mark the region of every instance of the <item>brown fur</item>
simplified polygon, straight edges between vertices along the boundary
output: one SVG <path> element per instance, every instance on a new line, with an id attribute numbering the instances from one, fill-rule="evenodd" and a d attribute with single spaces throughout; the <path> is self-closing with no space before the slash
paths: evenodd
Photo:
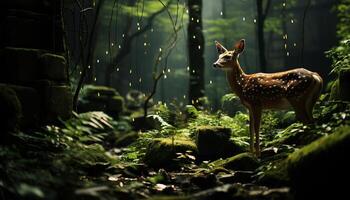
<path id="1" fill-rule="evenodd" d="M 291 70 L 275 73 L 267 73 L 245 74 L 240 66 L 238 60 L 239 54 L 243 52 L 245 45 L 245 41 L 241 39 L 235 46 L 233 51 L 228 51 L 220 44 L 216 42 L 217 49 L 220 54 L 218 60 L 214 63 L 214 67 L 225 69 L 227 74 L 227 79 L 233 92 L 237 94 L 241 101 L 249 110 L 250 122 L 250 148 L 253 153 L 255 148 L 256 155 L 260 157 L 259 133 L 262 109 L 284 109 L 292 107 L 295 110 L 296 118 L 306 124 L 313 122 L 312 110 L 322 90 L 323 80 L 317 73 L 309 71 L 303 68 L 299 68 Z M 255 138 L 255 146 L 254 143 L 254 136 Z"/>

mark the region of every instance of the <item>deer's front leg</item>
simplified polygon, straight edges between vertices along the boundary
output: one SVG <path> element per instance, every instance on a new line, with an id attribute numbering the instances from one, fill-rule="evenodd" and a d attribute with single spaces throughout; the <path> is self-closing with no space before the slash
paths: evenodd
<path id="1" fill-rule="evenodd" d="M 249 108 L 249 120 L 250 124 L 249 122 L 250 138 L 250 151 L 253 155 L 254 153 L 254 137 L 255 133 L 254 135 L 255 130 L 254 125 L 255 124 L 254 121 L 253 112 L 251 108 Z"/>
<path id="2" fill-rule="evenodd" d="M 253 111 L 254 124 L 255 140 L 255 153 L 257 157 L 260 157 L 260 141 L 259 132 L 260 128 L 261 118 L 262 111 L 260 107 L 256 107 Z"/>

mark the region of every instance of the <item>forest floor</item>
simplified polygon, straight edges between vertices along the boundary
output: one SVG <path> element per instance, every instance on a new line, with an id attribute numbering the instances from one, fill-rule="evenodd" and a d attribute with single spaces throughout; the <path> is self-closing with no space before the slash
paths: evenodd
<path id="1" fill-rule="evenodd" d="M 321 195 L 328 195 L 334 191 L 328 188 L 336 183 L 333 177 L 348 176 L 348 164 L 340 164 L 349 151 L 350 135 L 350 107 L 348 103 L 323 100 L 318 103 L 314 112 L 316 123 L 308 126 L 295 122 L 293 112 L 265 112 L 263 118 L 261 140 L 262 154 L 259 159 L 249 153 L 248 114 L 240 112 L 232 117 L 220 112 L 212 114 L 202 111 L 197 111 L 194 107 L 188 106 L 183 109 L 173 106 L 158 105 L 153 111 L 154 115 L 147 120 L 148 130 L 136 130 L 132 127 L 140 127 L 138 119 L 132 116 L 122 116 L 116 120 L 101 112 L 93 112 L 78 114 L 68 121 L 63 121 L 59 126 L 51 125 L 37 131 L 12 133 L 9 138 L 11 145 L 0 145 L 0 199 L 98 199 L 102 200 L 117 199 L 226 199 L 305 199 L 317 191 Z"/>

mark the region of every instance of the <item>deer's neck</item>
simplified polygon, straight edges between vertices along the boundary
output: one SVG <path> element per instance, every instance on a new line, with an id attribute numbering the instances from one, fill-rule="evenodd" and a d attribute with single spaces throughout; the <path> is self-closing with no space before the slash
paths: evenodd
<path id="1" fill-rule="evenodd" d="M 226 72 L 227 80 L 228 81 L 230 86 L 234 93 L 240 97 L 241 97 L 242 91 L 242 86 L 246 77 L 246 75 L 240 66 L 239 62 L 236 60 L 232 65 L 232 67 Z"/>

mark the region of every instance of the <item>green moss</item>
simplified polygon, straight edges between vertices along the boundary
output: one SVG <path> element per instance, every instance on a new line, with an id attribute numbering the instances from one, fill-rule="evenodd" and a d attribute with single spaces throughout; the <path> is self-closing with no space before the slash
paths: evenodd
<path id="1" fill-rule="evenodd" d="M 259 166 L 259 162 L 257 158 L 253 155 L 249 153 L 242 153 L 235 156 L 228 158 L 224 160 L 218 160 L 211 163 L 208 165 L 215 168 L 219 167 L 223 167 L 227 169 L 238 170 L 248 170 L 246 171 L 254 170 Z"/>
<path id="2" fill-rule="evenodd" d="M 313 197 L 315 193 L 320 195 L 329 199 L 337 199 L 335 196 L 341 197 L 341 195 L 345 195 L 347 189 L 340 179 L 348 180 L 350 176 L 349 170 L 350 168 L 350 164 L 346 160 L 350 151 L 350 126 L 344 126 L 339 128 L 332 134 L 321 138 L 293 153 L 287 158 L 288 169 L 288 173 L 291 179 L 292 186 L 295 191 L 297 198 L 303 199 Z"/>
<path id="3" fill-rule="evenodd" d="M 193 152 L 193 154 L 197 154 L 197 149 L 195 143 L 189 140 L 181 139 L 176 139 L 172 140 L 171 138 L 159 138 L 153 140 L 148 147 L 146 154 L 144 158 L 145 163 L 149 165 L 150 166 L 158 168 L 159 167 L 174 167 L 179 166 L 177 165 L 181 163 L 177 163 L 173 160 L 178 157 L 177 153 L 185 153 L 189 151 Z"/>
<path id="4" fill-rule="evenodd" d="M 185 109 L 185 113 L 188 120 L 189 119 L 197 118 L 199 113 L 196 108 L 192 105 L 186 105 Z"/>
<path id="5" fill-rule="evenodd" d="M 124 102 L 124 98 L 121 96 L 114 96 L 108 99 L 108 111 L 119 113 L 123 111 L 124 109 L 125 104 Z"/>
<path id="6" fill-rule="evenodd" d="M 303 124 L 299 123 L 294 123 L 282 131 L 277 134 L 273 139 L 273 140 L 266 143 L 267 146 L 278 146 L 284 144 L 301 146 L 302 145 L 306 145 L 310 143 L 323 136 L 324 134 L 320 132 L 316 131 L 313 131 L 312 127 L 304 126 Z"/>
<path id="7" fill-rule="evenodd" d="M 113 88 L 104 86 L 90 85 L 85 85 L 82 91 L 83 95 L 81 95 L 90 98 L 92 98 L 100 96 L 115 96 L 119 95 L 117 91 Z"/>
<path id="8" fill-rule="evenodd" d="M 288 174 L 287 168 L 287 164 L 286 160 L 279 160 L 274 162 L 270 162 L 264 166 L 261 167 L 263 167 L 262 171 L 258 174 L 258 183 L 262 185 L 265 185 L 275 187 L 279 187 L 283 186 L 288 185 L 290 180 Z"/>

